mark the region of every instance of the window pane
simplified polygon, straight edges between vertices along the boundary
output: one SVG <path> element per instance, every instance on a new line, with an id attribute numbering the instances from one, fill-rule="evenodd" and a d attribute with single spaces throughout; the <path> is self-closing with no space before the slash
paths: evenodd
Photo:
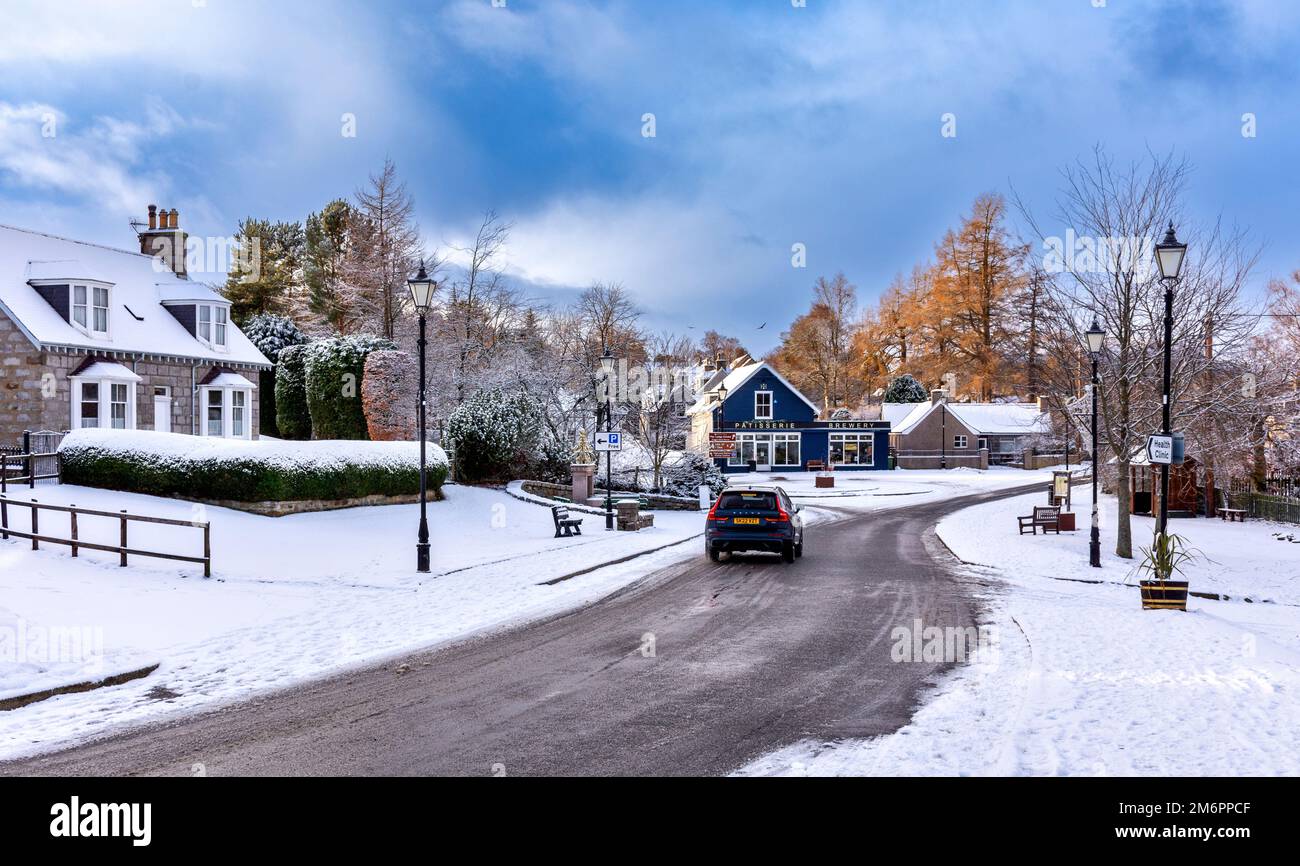
<path id="1" fill-rule="evenodd" d="M 223 392 L 219 390 L 209 390 L 207 398 L 207 432 L 209 436 L 224 436 L 223 415 Z"/>
<path id="2" fill-rule="evenodd" d="M 108 307 L 108 290 L 101 287 L 96 287 L 93 294 L 95 306 L 104 307 Z"/>
<path id="3" fill-rule="evenodd" d="M 208 306 L 199 306 L 199 320 L 202 322 L 211 322 L 211 314 L 212 308 Z"/>
<path id="4" fill-rule="evenodd" d="M 107 321 L 107 309 L 99 307 L 94 308 L 94 325 L 93 329 L 97 332 L 105 332 L 108 330 Z"/>
<path id="5" fill-rule="evenodd" d="M 218 323 L 215 327 L 215 344 L 224 346 L 226 343 L 226 325 Z"/>
<path id="6" fill-rule="evenodd" d="M 87 290 L 85 286 L 73 286 L 74 298 L 74 303 L 83 306 L 87 304 Z"/>
<path id="7" fill-rule="evenodd" d="M 246 395 L 245 392 L 239 391 L 231 392 L 232 404 L 232 435 L 242 437 L 244 433 L 245 399 Z"/>

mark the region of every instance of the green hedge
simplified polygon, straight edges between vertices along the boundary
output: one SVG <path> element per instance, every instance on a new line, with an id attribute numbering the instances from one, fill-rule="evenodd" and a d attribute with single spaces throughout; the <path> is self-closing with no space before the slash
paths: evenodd
<path id="1" fill-rule="evenodd" d="M 380 349 L 397 349 L 396 344 L 389 340 L 368 336 L 348 336 L 317 341 L 308 345 L 304 351 L 306 402 L 310 416 L 311 438 L 325 440 L 364 440 L 369 438 L 362 398 L 362 385 L 366 357 L 372 351 Z"/>
<path id="2" fill-rule="evenodd" d="M 346 449 L 334 443 L 285 443 L 215 440 L 147 431 L 78 430 L 66 437 L 60 448 L 65 483 L 169 497 L 246 502 L 349 499 L 375 495 L 407 495 L 419 492 L 418 447 L 416 443 L 349 443 Z M 430 499 L 439 499 L 448 474 L 447 458 L 439 447 L 430 444 L 428 467 Z"/>
<path id="3" fill-rule="evenodd" d="M 309 413 L 306 390 L 305 355 L 306 345 L 284 347 L 279 354 L 275 374 L 275 392 L 276 424 L 281 438 L 293 440 L 306 440 L 312 437 L 311 417 Z"/>

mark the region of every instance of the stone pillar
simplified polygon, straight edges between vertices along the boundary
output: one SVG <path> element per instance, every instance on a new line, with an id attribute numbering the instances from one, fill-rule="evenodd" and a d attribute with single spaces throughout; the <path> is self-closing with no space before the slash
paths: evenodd
<path id="1" fill-rule="evenodd" d="M 594 495 L 594 482 L 595 464 L 571 464 L 572 478 L 572 500 L 576 503 L 584 503 Z"/>
<path id="2" fill-rule="evenodd" d="M 638 531 L 639 527 L 639 502 L 633 498 L 618 501 L 615 506 L 617 514 L 617 529 L 621 531 Z"/>
<path id="3" fill-rule="evenodd" d="M 989 466 L 989 449 L 985 448 L 979 449 L 979 470 L 988 470 Z"/>

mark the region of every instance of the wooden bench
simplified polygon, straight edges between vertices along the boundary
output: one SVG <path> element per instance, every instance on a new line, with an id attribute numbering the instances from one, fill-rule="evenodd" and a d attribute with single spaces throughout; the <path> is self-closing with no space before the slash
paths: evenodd
<path id="1" fill-rule="evenodd" d="M 1035 536 L 1041 526 L 1045 534 L 1052 531 L 1059 535 L 1060 531 L 1059 523 L 1060 507 L 1035 506 L 1031 516 L 1018 516 L 1019 532 L 1022 536 L 1026 528 L 1030 529 Z"/>
<path id="2" fill-rule="evenodd" d="M 563 505 L 551 506 L 555 531 L 555 538 L 570 537 L 575 534 L 581 536 L 581 525 L 583 521 L 581 518 L 571 518 L 568 508 Z"/>
<path id="3" fill-rule="evenodd" d="M 1234 509 L 1229 507 L 1229 502 L 1226 493 L 1220 490 L 1220 497 L 1222 501 L 1222 506 L 1218 509 L 1220 519 L 1229 522 L 1245 522 L 1247 512 L 1243 509 Z"/>
<path id="4" fill-rule="evenodd" d="M 824 461 L 818 460 L 808 460 L 806 464 L 806 470 L 811 472 L 816 471 L 824 471 L 825 467 Z"/>

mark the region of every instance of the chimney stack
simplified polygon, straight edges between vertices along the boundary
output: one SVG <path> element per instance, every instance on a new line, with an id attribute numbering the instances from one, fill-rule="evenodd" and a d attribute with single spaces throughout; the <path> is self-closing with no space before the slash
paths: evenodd
<path id="1" fill-rule="evenodd" d="M 935 389 L 931 391 L 931 404 L 935 405 L 946 402 L 947 392 L 942 389 Z"/>
<path id="2" fill-rule="evenodd" d="M 142 254 L 155 258 L 164 267 L 182 278 L 188 278 L 186 260 L 186 239 L 184 233 L 179 230 L 179 212 L 174 208 L 169 211 L 151 204 L 148 208 L 148 229 L 139 233 L 140 250 Z"/>

